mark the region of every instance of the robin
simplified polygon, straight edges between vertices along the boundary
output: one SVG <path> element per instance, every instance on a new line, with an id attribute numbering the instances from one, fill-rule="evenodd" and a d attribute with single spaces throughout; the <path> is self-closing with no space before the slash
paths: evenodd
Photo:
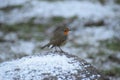
<path id="1" fill-rule="evenodd" d="M 47 44 L 40 48 L 42 49 L 46 47 L 50 47 L 50 45 L 52 49 L 54 46 L 56 50 L 57 46 L 61 51 L 61 52 L 65 52 L 59 47 L 62 45 L 66 43 L 68 36 L 68 34 L 70 30 L 68 27 L 62 26 L 57 27 L 53 32 L 53 35 L 50 40 L 48 44 Z"/>

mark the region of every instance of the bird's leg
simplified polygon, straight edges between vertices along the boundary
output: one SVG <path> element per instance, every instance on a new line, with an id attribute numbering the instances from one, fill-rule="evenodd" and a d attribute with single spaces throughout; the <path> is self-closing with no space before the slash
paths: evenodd
<path id="1" fill-rule="evenodd" d="M 61 52 L 65 52 L 59 47 L 61 46 L 57 47 L 59 48 Z"/>
<path id="2" fill-rule="evenodd" d="M 54 52 L 58 52 L 57 48 L 58 47 L 54 46 Z"/>
<path id="3" fill-rule="evenodd" d="M 55 52 L 57 52 L 57 47 L 55 45 Z"/>

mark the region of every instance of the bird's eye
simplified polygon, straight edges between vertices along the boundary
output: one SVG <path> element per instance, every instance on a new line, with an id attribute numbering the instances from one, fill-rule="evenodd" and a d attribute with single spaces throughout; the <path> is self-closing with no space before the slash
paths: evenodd
<path id="1" fill-rule="evenodd" d="M 67 28 L 63 31 L 69 31 L 69 28 Z"/>

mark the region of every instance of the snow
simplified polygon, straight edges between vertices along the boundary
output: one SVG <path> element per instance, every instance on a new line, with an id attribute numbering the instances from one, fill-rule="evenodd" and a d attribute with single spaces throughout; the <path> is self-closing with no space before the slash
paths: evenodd
<path id="1" fill-rule="evenodd" d="M 75 36 L 76 36 L 79 38 L 75 40 L 77 42 L 75 43 L 82 44 L 88 43 L 95 46 L 99 46 L 99 42 L 97 41 L 101 41 L 102 39 L 102 41 L 110 39 L 114 37 L 114 32 L 111 30 L 104 27 L 95 27 L 89 28 L 90 27 L 86 28 L 85 28 L 79 31 L 77 31 L 75 32 Z"/>
<path id="2" fill-rule="evenodd" d="M 32 54 L 35 47 L 35 43 L 31 41 L 20 41 L 16 44 L 11 46 L 11 50 L 15 53 L 21 53 L 30 54 L 28 55 Z"/>
<path id="3" fill-rule="evenodd" d="M 4 36 L 4 39 L 7 40 L 14 40 L 18 39 L 17 36 L 17 34 L 12 32 Z"/>
<path id="4" fill-rule="evenodd" d="M 0 37 L 2 37 L 3 36 L 3 32 L 1 30 L 0 32 Z"/>
<path id="5" fill-rule="evenodd" d="M 112 17 L 116 14 L 113 11 L 111 6 L 104 6 L 98 3 L 94 3 L 87 1 L 59 1 L 53 2 L 41 1 L 35 0 L 26 2 L 26 0 L 19 0 L 19 1 L 17 0 L 17 2 L 15 1 L 10 1 L 10 2 L 8 5 L 7 1 L 9 0 L 7 0 L 3 1 L 3 4 L 1 4 L 2 6 L 9 5 L 11 5 L 15 3 L 16 2 L 16 4 L 20 4 L 24 6 L 23 7 L 22 9 L 18 9 L 16 8 L 10 11 L 9 14 L 5 14 L 4 12 L 0 11 L 0 15 L 4 18 L 0 18 L 0 22 L 7 23 L 15 23 L 27 20 L 32 17 L 38 17 L 36 18 L 42 17 L 47 18 L 55 16 L 60 16 L 68 18 L 73 16 L 77 16 L 76 15 L 81 18 L 91 18 L 95 20 L 97 20 L 110 16 Z"/>
<path id="6" fill-rule="evenodd" d="M 59 78 L 63 78 L 64 80 L 64 76 L 61 74 L 66 74 L 67 72 L 68 76 L 70 74 L 74 74 L 78 72 L 75 70 L 79 69 L 82 70 L 82 67 L 79 65 L 83 65 L 82 64 L 75 60 L 73 59 L 75 58 L 68 58 L 64 55 L 61 56 L 59 55 L 49 53 L 49 55 L 43 56 L 34 56 L 28 57 L 13 61 L 9 62 L 5 62 L 1 64 L 0 65 L 0 80 L 14 80 L 13 78 L 17 76 L 18 76 L 20 80 L 29 80 L 33 77 L 31 76 L 35 77 L 32 79 L 37 80 L 42 80 L 43 77 L 38 75 L 42 75 L 44 73 L 53 74 L 51 75 L 55 76 L 59 75 Z M 17 71 L 18 69 L 18 73 Z"/>
<path id="7" fill-rule="evenodd" d="M 28 0 L 0 0 L 0 6 L 1 8 L 13 5 L 20 5 L 26 2 Z"/>

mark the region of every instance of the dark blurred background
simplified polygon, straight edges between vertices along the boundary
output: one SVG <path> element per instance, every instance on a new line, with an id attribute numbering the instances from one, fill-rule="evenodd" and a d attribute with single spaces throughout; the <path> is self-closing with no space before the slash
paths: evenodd
<path id="1" fill-rule="evenodd" d="M 61 24 L 65 22 L 65 21 L 68 22 L 72 19 L 74 19 L 73 22 L 68 23 L 69 27 L 73 29 L 74 30 L 70 32 L 69 37 L 68 43 L 64 46 L 62 47 L 64 51 L 65 51 L 78 56 L 83 59 L 92 64 L 107 76 L 108 76 L 113 80 L 120 80 L 120 0 L 0 0 L 0 63 L 12 60 L 26 56 L 38 54 L 42 52 L 43 51 L 49 50 L 51 49 L 47 49 L 41 50 L 40 47 L 48 42 L 53 30 L 56 26 Z"/>

